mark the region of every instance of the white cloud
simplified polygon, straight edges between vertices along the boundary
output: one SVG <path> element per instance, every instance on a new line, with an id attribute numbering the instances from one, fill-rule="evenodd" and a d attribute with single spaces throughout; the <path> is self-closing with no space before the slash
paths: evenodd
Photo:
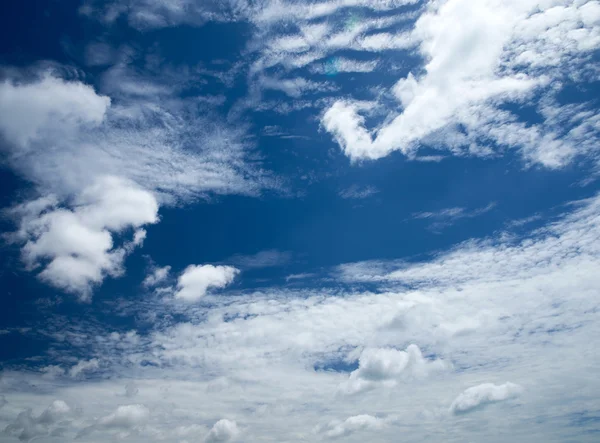
<path id="1" fill-rule="evenodd" d="M 302 280 L 314 277 L 317 275 L 314 273 L 302 273 L 298 274 L 291 274 L 285 277 L 286 282 L 289 282 L 298 280 Z"/>
<path id="2" fill-rule="evenodd" d="M 96 94 L 93 88 L 80 82 L 67 82 L 53 76 L 48 72 L 44 74 L 38 82 L 19 84 L 9 79 L 0 84 L 0 131 L 8 141 L 18 146 L 19 152 L 26 150 L 31 142 L 50 136 L 54 133 L 71 132 L 80 126 L 94 127 L 101 124 L 110 105 L 111 101 L 109 97 Z"/>
<path id="3" fill-rule="evenodd" d="M 226 419 L 222 419 L 215 423 L 209 432 L 205 439 L 205 443 L 211 443 L 228 442 L 234 440 L 238 436 L 240 432 L 235 421 L 233 421 Z"/>
<path id="4" fill-rule="evenodd" d="M 9 143 L 7 161 L 17 171 L 39 187 L 45 196 L 52 193 L 62 200 L 77 196 L 82 188 L 92 187 L 98 179 L 108 175 L 130 180 L 139 186 L 155 193 L 161 203 L 170 203 L 214 193 L 255 195 L 270 180 L 261 172 L 255 171 L 245 164 L 246 151 L 250 147 L 246 141 L 243 126 L 227 129 L 220 124 L 198 114 L 187 112 L 185 101 L 174 98 L 157 102 L 119 95 L 121 103 L 108 107 L 111 100 L 94 92 L 92 88 L 77 81 L 68 82 L 51 77 L 45 77 L 41 80 L 16 85 L 6 82 L 0 85 L 1 90 L 9 89 L 22 114 L 43 115 L 42 123 L 36 123 L 36 131 L 14 124 L 10 107 L 0 114 L 0 131 L 12 139 L 23 140 L 24 144 Z M 44 89 L 59 90 L 62 101 L 53 99 L 62 110 L 57 111 L 49 105 L 28 99 L 28 95 Z M 92 109 L 87 111 L 80 107 L 89 102 Z M 74 108 L 70 102 L 84 103 Z"/>
<path id="5" fill-rule="evenodd" d="M 552 168 L 561 167 L 574 157 L 578 139 L 575 133 L 563 138 L 558 135 L 567 122 L 558 125 L 549 119 L 542 124 L 529 127 L 515 123 L 515 116 L 497 108 L 496 104 L 513 101 L 519 102 L 538 91 L 552 97 L 553 90 L 548 88 L 555 71 L 540 72 L 532 68 L 536 63 L 553 64 L 569 69 L 569 65 L 584 66 L 578 59 L 600 44 L 600 29 L 593 14 L 586 20 L 580 19 L 588 9 L 594 11 L 593 2 L 511 1 L 507 2 L 483 1 L 474 3 L 464 0 L 450 0 L 431 3 L 429 9 L 417 21 L 409 41 L 420 42 L 420 51 L 426 61 L 424 74 L 417 77 L 412 74 L 400 80 L 392 90 L 399 102 L 399 110 L 390 110 L 387 121 L 372 132 L 366 129 L 364 119 L 359 113 L 360 109 L 350 100 L 338 100 L 323 113 L 322 123 L 352 160 L 381 158 L 396 150 L 412 157 L 422 143 L 456 151 L 489 156 L 489 151 L 476 146 L 491 139 L 501 146 L 520 148 L 526 160 L 536 162 Z M 466 128 L 466 135 L 455 129 L 458 124 Z M 587 131 L 588 136 L 597 133 L 597 129 Z M 543 60 L 547 57 L 554 57 L 554 62 Z M 586 153 L 585 146 L 579 153 Z"/>
<path id="6" fill-rule="evenodd" d="M 244 441 L 313 441 L 310 431 L 316 423 L 327 423 L 317 437 L 339 437 L 350 443 L 396 441 L 399 432 L 386 417 L 398 416 L 406 441 L 436 440 L 502 442 L 507 437 L 497 430 L 510 429 L 513 440 L 582 441 L 580 432 L 564 425 L 579 413 L 597 409 L 599 361 L 592 337 L 599 336 L 597 299 L 600 234 L 597 197 L 570 207 L 572 213 L 520 239 L 504 234 L 464 243 L 421 262 L 375 261 L 343 265 L 318 289 L 267 288 L 211 298 L 209 304 L 176 304 L 153 299 L 118 305 L 133 318 L 157 318 L 136 331 L 107 333 L 94 322 L 79 323 L 77 317 L 45 323 L 38 333 L 62 340 L 48 355 L 77 379 L 47 377 L 63 373 L 53 365 L 38 375 L 18 367 L 3 371 L 0 386 L 9 401 L 2 409 L 0 424 L 13 426 L 7 438 L 45 436 L 63 442 L 79 435 L 91 443 L 125 439 L 134 443 L 182 440 L 228 441 L 241 433 L 230 417 L 243 424 Z M 386 124 L 402 113 L 411 155 L 417 143 L 441 140 L 456 153 L 488 155 L 476 142 L 485 135 L 509 147 L 521 143 L 526 160 L 560 168 L 578 152 L 594 152 L 594 116 L 584 107 L 560 106 L 547 99 L 539 108 L 546 126 L 526 127 L 495 106 L 506 98 L 519 101 L 529 90 L 546 91 L 539 67 L 550 80 L 578 69 L 566 67 L 573 55 L 595 45 L 594 29 L 598 14 L 594 2 L 539 2 L 539 12 L 512 15 L 511 2 L 433 2 L 414 34 L 398 33 L 392 19 L 339 27 L 332 14 L 358 5 L 385 12 L 405 2 L 262 3 L 265 23 L 279 25 L 291 16 L 319 23 L 299 23 L 297 33 L 280 40 L 266 38 L 262 67 L 305 68 L 338 50 L 352 48 L 376 52 L 419 43 L 427 68 L 408 76 L 389 91 L 399 108 L 390 111 Z M 6 153 L 17 171 L 48 193 L 15 209 L 22 221 L 21 238 L 32 243 L 33 265 L 47 266 L 55 253 L 100 264 L 100 276 L 86 268 L 78 285 L 118 273 L 130 245 L 141 245 L 145 226 L 158 216 L 154 205 L 178 202 L 215 192 L 255 195 L 268 184 L 260 174 L 244 165 L 244 131 L 234 132 L 193 115 L 182 101 L 143 102 L 155 92 L 168 96 L 168 86 L 115 69 L 110 87 L 124 79 L 123 88 L 110 89 L 120 97 L 101 116 L 72 103 L 60 122 L 45 122 L 44 106 L 34 126 L 1 132 L 14 146 Z M 386 155 L 388 146 L 376 140 L 387 131 L 366 131 L 364 114 L 381 108 L 349 100 L 332 105 L 347 121 L 329 119 L 342 143 L 357 145 L 359 154 L 377 148 L 376 155 Z M 149 1 L 110 11 L 114 17 L 127 13 L 134 26 L 160 26 L 193 21 L 188 2 Z M 212 288 L 225 288 L 239 271 L 228 266 L 192 266 L 181 274 L 176 292 L 181 298 L 198 300 Z M 474 426 L 473 418 L 447 414 L 517 394 L 511 385 L 480 385 L 487 380 L 518 380 L 529 391 L 517 415 L 498 408 L 486 417 L 486 426 Z M 46 403 L 49 393 L 65 398 L 69 405 L 84 404 L 81 415 L 61 421 L 51 412 L 42 421 L 57 421 L 51 426 L 36 422 L 44 410 L 26 411 Z M 124 201 L 96 186 L 106 174 L 124 184 Z M 95 104 L 104 104 L 101 93 L 92 95 L 81 82 L 60 81 L 58 89 L 83 90 Z M 469 212 L 458 207 L 416 216 L 426 219 L 456 218 Z M 139 401 L 139 405 L 122 406 L 124 382 Z M 77 228 L 88 241 L 62 241 L 62 236 Z M 103 377 L 86 380 L 84 369 L 99 370 L 101 357 Z M 338 392 L 361 392 L 361 402 L 351 402 Z M 471 25 L 475 15 L 485 18 L 485 28 Z M 458 121 L 469 134 L 456 134 L 451 127 Z M 118 233 L 134 239 L 115 246 Z M 546 129 L 568 127 L 568 137 Z M 475 386 L 454 400 L 458 387 Z M 117 209 L 129 201 L 141 210 Z M 12 89 L 37 84 L 11 82 Z M 73 352 L 84 358 L 73 366 Z M 297 102 L 287 108 L 316 105 Z M 511 28 L 508 40 L 502 36 L 506 26 Z M 71 279 L 78 267 L 68 266 Z M 291 19 L 286 29 L 296 29 Z"/>
<path id="7" fill-rule="evenodd" d="M 21 441 L 31 441 L 40 437 L 52 435 L 59 435 L 60 429 L 58 425 L 61 421 L 70 417 L 73 412 L 69 406 L 63 400 L 55 400 L 37 417 L 33 416 L 31 409 L 27 409 L 18 415 L 14 422 L 10 423 L 4 430 L 5 436 L 15 436 Z"/>
<path id="8" fill-rule="evenodd" d="M 450 407 L 450 411 L 455 414 L 468 412 L 478 407 L 491 403 L 498 402 L 517 397 L 522 391 L 521 386 L 508 382 L 501 385 L 495 385 L 491 383 L 485 383 L 467 389 L 454 400 Z"/>
<path id="9" fill-rule="evenodd" d="M 174 295 L 176 299 L 180 299 L 189 302 L 194 302 L 205 296 L 208 289 L 214 288 L 218 289 L 223 288 L 232 283 L 234 279 L 239 272 L 239 270 L 233 267 L 227 266 L 199 265 L 189 265 L 178 278 L 177 289 Z"/>
<path id="10" fill-rule="evenodd" d="M 117 436 L 121 438 L 131 438 L 142 433 L 146 430 L 146 425 L 150 418 L 150 411 L 144 404 L 129 404 L 127 405 L 119 405 L 114 412 L 99 418 L 91 425 L 81 429 L 75 438 L 79 439 L 85 436 L 88 441 L 94 433 L 101 433 L 104 438 L 114 438 Z"/>
<path id="11" fill-rule="evenodd" d="M 420 219 L 432 221 L 429 228 L 435 231 L 438 231 L 446 227 L 451 225 L 458 220 L 468 218 L 475 218 L 487 213 L 496 207 L 496 203 L 492 202 L 486 206 L 472 210 L 461 207 L 446 208 L 433 212 L 421 212 L 412 214 L 414 219 Z"/>
<path id="12" fill-rule="evenodd" d="M 376 60 L 366 61 L 354 60 L 341 57 L 335 57 L 321 64 L 313 64 L 310 68 L 313 73 L 332 75 L 339 73 L 366 73 L 374 71 L 377 67 L 379 62 Z"/>
<path id="13" fill-rule="evenodd" d="M 142 284 L 146 287 L 154 287 L 163 282 L 169 277 L 170 269 L 171 271 L 171 266 L 166 266 L 162 267 L 154 267 L 151 271 L 145 278 Z"/>
<path id="14" fill-rule="evenodd" d="M 134 247 L 142 243 L 146 231 L 136 231 L 132 242 L 121 247 L 114 248 L 112 233 L 119 233 L 128 228 L 138 228 L 141 224 L 156 223 L 158 207 L 155 197 L 150 193 L 125 180 L 114 177 L 104 177 L 91 186 L 82 190 L 70 209 L 53 207 L 53 199 L 43 198 L 15 208 L 12 213 L 21 217 L 19 231 L 13 236 L 15 240 L 25 242 L 22 251 L 23 261 L 32 269 L 44 267 L 38 277 L 50 284 L 66 291 L 78 294 L 81 299 L 88 299 L 94 284 L 100 284 L 106 275 L 115 276 L 122 274 L 122 264 L 125 257 Z"/>
<path id="15" fill-rule="evenodd" d="M 129 405 L 124 405 L 120 406 L 112 413 L 99 419 L 96 425 L 99 428 L 113 428 L 130 429 L 144 424 L 149 420 L 150 412 L 148 408 L 140 404 L 133 404 Z"/>
<path id="16" fill-rule="evenodd" d="M 353 185 L 348 188 L 344 189 L 339 192 L 339 196 L 344 199 L 364 199 L 376 194 L 379 192 L 378 189 L 372 186 L 361 187 L 357 185 Z"/>
<path id="17" fill-rule="evenodd" d="M 70 368 L 68 373 L 71 378 L 78 378 L 81 374 L 95 371 L 100 368 L 100 363 L 98 359 L 94 358 L 89 360 L 82 360 Z"/>
<path id="18" fill-rule="evenodd" d="M 325 432 L 326 437 L 334 439 L 335 438 L 346 437 L 351 434 L 358 432 L 370 431 L 369 432 L 371 436 L 373 432 L 380 430 L 396 420 L 393 418 L 380 418 L 365 414 L 352 416 L 341 422 L 337 421 L 330 422 Z"/>
<path id="19" fill-rule="evenodd" d="M 382 348 L 368 348 L 362 351 L 359 360 L 359 367 L 349 375 L 349 379 L 340 386 L 340 391 L 346 394 L 355 394 L 382 386 L 392 387 L 402 378 L 415 379 L 424 378 L 432 372 L 448 369 L 448 365 L 440 360 L 428 360 L 422 354 L 418 346 L 411 344 L 404 351 Z"/>
<path id="20" fill-rule="evenodd" d="M 359 7 L 368 8 L 377 11 L 387 11 L 395 9 L 405 5 L 415 4 L 418 0 L 343 0 L 327 1 L 305 2 L 288 2 L 277 0 L 271 2 L 267 2 L 264 7 L 256 16 L 256 21 L 261 22 L 272 22 L 285 21 L 293 19 L 300 20 L 310 20 L 332 15 L 342 9 Z"/>
<path id="21" fill-rule="evenodd" d="M 290 97 L 297 98 L 303 94 L 310 91 L 324 91 L 332 89 L 327 83 L 321 82 L 316 82 L 299 77 L 286 79 L 282 79 L 264 76 L 259 78 L 259 83 L 262 88 L 282 91 Z"/>
<path id="22" fill-rule="evenodd" d="M 353 49 L 359 49 L 374 52 L 379 52 L 387 50 L 391 50 L 408 49 L 414 46 L 414 41 L 409 34 L 405 33 L 392 34 L 390 33 L 377 33 L 362 37 L 355 42 Z"/>

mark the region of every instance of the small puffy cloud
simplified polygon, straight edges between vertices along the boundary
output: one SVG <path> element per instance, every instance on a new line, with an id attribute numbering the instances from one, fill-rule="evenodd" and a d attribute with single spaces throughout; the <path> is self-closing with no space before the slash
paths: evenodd
<path id="1" fill-rule="evenodd" d="M 359 367 L 351 373 L 348 380 L 341 384 L 340 392 L 347 394 L 355 394 L 381 386 L 394 386 L 402 378 L 423 378 L 432 372 L 446 369 L 448 365 L 442 360 L 429 360 L 424 357 L 418 346 L 411 344 L 403 351 L 390 348 L 368 348 L 363 350 L 359 358 Z"/>
<path id="2" fill-rule="evenodd" d="M 168 278 L 172 266 L 165 266 L 163 267 L 154 267 L 144 280 L 142 284 L 145 287 L 149 288 L 154 287 L 163 282 Z"/>
<path id="3" fill-rule="evenodd" d="M 376 431 L 382 429 L 395 420 L 394 418 L 380 418 L 365 414 L 350 417 L 343 421 L 331 421 L 324 432 L 325 436 L 332 439 L 336 438 L 345 437 L 353 433 L 363 431 Z"/>
<path id="4" fill-rule="evenodd" d="M 99 368 L 99 360 L 94 358 L 89 360 L 82 360 L 70 368 L 68 373 L 71 378 L 77 378 L 82 374 L 88 372 L 93 372 Z"/>
<path id="5" fill-rule="evenodd" d="M 51 424 L 56 422 L 60 420 L 71 412 L 71 408 L 64 401 L 60 400 L 56 400 L 38 417 L 37 421 L 40 423 Z"/>
<path id="6" fill-rule="evenodd" d="M 141 404 L 132 404 L 130 405 L 121 405 L 112 413 L 99 419 L 95 426 L 97 428 L 118 429 L 122 429 L 126 430 L 138 427 L 146 423 L 150 416 L 150 412 L 148 408 Z"/>
<path id="7" fill-rule="evenodd" d="M 179 277 L 175 294 L 175 298 L 190 302 L 194 302 L 205 296 L 208 289 L 215 288 L 223 288 L 231 283 L 239 272 L 236 268 L 229 266 L 197 265 L 189 265 Z"/>
<path id="8" fill-rule="evenodd" d="M 450 407 L 450 411 L 455 414 L 464 413 L 469 412 L 477 408 L 491 403 L 503 401 L 509 399 L 514 398 L 520 395 L 522 391 L 522 387 L 513 383 L 508 382 L 500 385 L 489 383 L 481 384 L 467 389 L 454 400 Z"/>
<path id="9" fill-rule="evenodd" d="M 234 440 L 238 436 L 240 432 L 237 425 L 235 421 L 233 421 L 226 419 L 222 419 L 216 422 L 208 434 L 205 439 L 205 443 L 213 443 L 228 442 Z"/>
<path id="10" fill-rule="evenodd" d="M 128 228 L 138 228 L 143 224 L 158 222 L 158 204 L 153 194 L 126 180 L 116 177 L 103 177 L 93 185 L 84 189 L 74 203 L 72 209 L 56 207 L 54 199 L 44 198 L 13 208 L 13 214 L 21 219 L 19 231 L 12 236 L 15 241 L 25 243 L 22 250 L 22 258 L 30 269 L 44 267 L 38 278 L 56 287 L 78 295 L 82 299 L 88 299 L 93 285 L 101 283 L 106 276 L 119 276 L 122 272 L 122 264 L 126 255 L 143 242 L 145 231 L 138 229 L 134 234 L 133 241 L 124 243 L 122 247 L 114 247 L 113 233 L 118 233 Z"/>
<path id="11" fill-rule="evenodd" d="M 93 88 L 80 82 L 68 82 L 45 73 L 39 81 L 27 84 L 20 84 L 10 80 L 6 80 L 0 84 L 0 131 L 8 141 L 18 146 L 22 149 L 26 148 L 28 143 L 51 132 L 62 131 L 70 133 L 80 126 L 97 126 L 102 122 L 111 102 L 109 97 L 97 95 Z"/>
<path id="12" fill-rule="evenodd" d="M 77 434 L 77 438 L 83 437 L 95 432 L 99 432 L 105 434 L 112 434 L 117 433 L 122 439 L 133 433 L 137 433 L 143 429 L 149 420 L 150 416 L 150 411 L 145 405 L 139 404 L 130 404 L 128 405 L 121 405 L 117 407 L 115 411 L 96 420 L 94 424 L 83 429 Z"/>

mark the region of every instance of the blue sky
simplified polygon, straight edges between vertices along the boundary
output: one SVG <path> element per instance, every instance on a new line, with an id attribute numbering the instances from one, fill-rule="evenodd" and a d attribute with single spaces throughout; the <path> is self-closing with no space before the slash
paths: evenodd
<path id="1" fill-rule="evenodd" d="M 599 329 L 600 204 L 598 174 L 600 163 L 600 3 L 592 0 L 341 0 L 113 1 L 12 2 L 0 19 L 0 192 L 2 243 L 0 266 L 0 442 L 228 442 L 399 441 L 492 442 L 594 442 L 600 431 L 600 361 L 595 344 Z"/>

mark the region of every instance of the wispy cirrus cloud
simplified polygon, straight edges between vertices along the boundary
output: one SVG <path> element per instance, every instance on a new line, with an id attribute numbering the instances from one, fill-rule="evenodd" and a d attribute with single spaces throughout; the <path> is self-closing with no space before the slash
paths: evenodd
<path id="1" fill-rule="evenodd" d="M 256 254 L 248 255 L 244 255 L 238 254 L 228 258 L 225 262 L 232 264 L 243 269 L 255 269 L 275 267 L 285 266 L 291 262 L 293 257 L 291 252 L 281 251 L 274 249 L 258 251 Z"/>
<path id="2" fill-rule="evenodd" d="M 376 194 L 379 192 L 378 189 L 372 186 L 361 187 L 357 185 L 353 185 L 349 187 L 340 191 L 339 196 L 344 199 L 364 199 Z"/>
<path id="3" fill-rule="evenodd" d="M 472 210 L 461 207 L 446 208 L 433 212 L 421 212 L 413 214 L 413 218 L 419 220 L 426 220 L 431 222 L 429 228 L 434 231 L 439 231 L 453 224 L 457 221 L 461 219 L 478 217 L 491 211 L 496 207 L 496 203 L 492 202 L 486 206 Z"/>

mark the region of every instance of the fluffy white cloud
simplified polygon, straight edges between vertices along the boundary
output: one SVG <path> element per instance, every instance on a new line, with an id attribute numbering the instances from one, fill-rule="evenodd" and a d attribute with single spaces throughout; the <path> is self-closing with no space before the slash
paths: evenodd
<path id="1" fill-rule="evenodd" d="M 223 288 L 232 283 L 234 279 L 239 272 L 239 270 L 233 267 L 227 266 L 199 265 L 189 265 L 178 278 L 177 287 L 175 294 L 175 298 L 189 302 L 193 302 L 198 300 L 206 295 L 208 289 L 215 288 Z"/>
<path id="2" fill-rule="evenodd" d="M 233 421 L 226 419 L 222 419 L 215 423 L 209 432 L 205 439 L 205 443 L 211 443 L 228 442 L 234 440 L 238 436 L 240 432 L 235 421 Z"/>
<path id="3" fill-rule="evenodd" d="M 109 97 L 96 94 L 93 88 L 80 82 L 68 82 L 52 76 L 49 72 L 44 74 L 38 82 L 19 84 L 9 78 L 0 84 L 0 131 L 8 141 L 15 144 L 21 149 L 27 149 L 29 143 L 37 139 L 60 132 L 71 132 L 81 126 L 88 126 L 93 127 L 101 124 L 110 105 L 111 101 Z"/>
<path id="4" fill-rule="evenodd" d="M 145 405 L 139 404 L 130 404 L 126 405 L 119 405 L 114 412 L 99 418 L 91 425 L 80 430 L 75 439 L 84 437 L 91 439 L 93 434 L 100 433 L 103 438 L 114 438 L 117 436 L 121 438 L 131 438 L 142 433 L 146 430 L 146 425 L 150 418 L 150 411 Z"/>
<path id="5" fill-rule="evenodd" d="M 365 414 L 362 415 L 352 416 L 341 422 L 335 421 L 330 422 L 325 432 L 326 437 L 331 438 L 336 438 L 345 437 L 356 432 L 365 431 L 375 432 L 385 427 L 390 423 L 394 421 L 394 418 L 388 418 L 384 419 Z"/>
<path id="6" fill-rule="evenodd" d="M 112 413 L 99 419 L 96 426 L 100 428 L 113 428 L 130 429 L 141 425 L 147 422 L 150 416 L 150 412 L 148 408 L 140 404 L 132 404 L 130 405 L 124 405 L 120 406 Z"/>
<path id="7" fill-rule="evenodd" d="M 92 372 L 96 371 L 99 367 L 99 360 L 94 358 L 89 360 L 82 360 L 70 368 L 68 373 L 71 378 L 76 378 L 83 374 L 88 372 Z"/>
<path id="8" fill-rule="evenodd" d="M 454 400 L 450 407 L 450 411 L 455 414 L 468 412 L 476 408 L 487 404 L 501 401 L 516 397 L 523 391 L 520 385 L 508 382 L 501 385 L 495 385 L 491 383 L 485 383 L 467 389 Z"/>
<path id="9" fill-rule="evenodd" d="M 159 284 L 163 282 L 168 278 L 171 268 L 171 266 L 165 266 L 163 267 L 154 267 L 144 280 L 142 284 L 146 287 L 154 287 Z"/>
<path id="10" fill-rule="evenodd" d="M 428 360 L 422 354 L 418 346 L 411 344 L 404 351 L 382 348 L 368 348 L 362 351 L 359 360 L 359 367 L 349 375 L 349 379 L 340 386 L 340 391 L 346 394 L 355 394 L 381 386 L 394 386 L 402 378 L 422 379 L 432 372 L 448 369 L 448 365 L 441 360 Z"/>
<path id="11" fill-rule="evenodd" d="M 115 248 L 112 234 L 157 221 L 158 204 L 153 194 L 128 181 L 114 177 L 103 177 L 90 187 L 83 189 L 69 209 L 56 207 L 53 199 L 43 198 L 13 209 L 13 214 L 21 217 L 20 230 L 14 236 L 15 240 L 25 242 L 22 252 L 23 260 L 32 269 L 44 267 L 38 277 L 54 286 L 79 295 L 81 299 L 88 299 L 94 284 L 100 284 L 106 275 L 117 276 L 122 273 L 122 264 L 125 257 L 134 247 L 140 244 L 145 236 L 145 231 L 136 231 L 132 241 Z"/>
<path id="12" fill-rule="evenodd" d="M 520 148 L 526 160 L 540 163 L 548 167 L 559 167 L 569 162 L 575 154 L 578 137 L 574 132 L 565 137 L 558 136 L 561 127 L 578 125 L 564 121 L 559 124 L 551 119 L 529 128 L 515 122 L 515 116 L 496 107 L 498 103 L 520 101 L 540 90 L 552 97 L 553 91 L 546 89 L 554 75 L 560 76 L 557 70 L 540 71 L 532 68 L 544 64 L 570 70 L 570 65 L 585 66 L 577 59 L 599 45 L 600 28 L 596 19 L 594 2 L 555 2 L 534 0 L 499 2 L 492 0 L 474 3 L 464 0 L 450 0 L 431 3 L 428 11 L 418 19 L 412 32 L 412 41 L 419 42 L 420 51 L 426 61 L 423 75 L 416 77 L 411 74 L 398 82 L 392 90 L 399 103 L 400 112 L 393 110 L 385 123 L 373 132 L 367 130 L 359 107 L 351 100 L 338 100 L 323 113 L 322 123 L 352 160 L 381 158 L 396 150 L 413 157 L 421 144 L 426 143 L 484 156 L 490 152 L 477 146 L 480 140 L 492 140 L 499 145 Z M 585 134 L 598 134 L 598 127 L 590 120 Z M 459 124 L 466 130 L 466 135 L 455 129 Z M 578 151 L 585 154 L 588 149 L 585 145 Z"/>
<path id="13" fill-rule="evenodd" d="M 71 409 L 64 401 L 60 400 L 56 400 L 38 417 L 37 422 L 45 424 L 51 424 L 57 422 L 70 413 Z"/>

